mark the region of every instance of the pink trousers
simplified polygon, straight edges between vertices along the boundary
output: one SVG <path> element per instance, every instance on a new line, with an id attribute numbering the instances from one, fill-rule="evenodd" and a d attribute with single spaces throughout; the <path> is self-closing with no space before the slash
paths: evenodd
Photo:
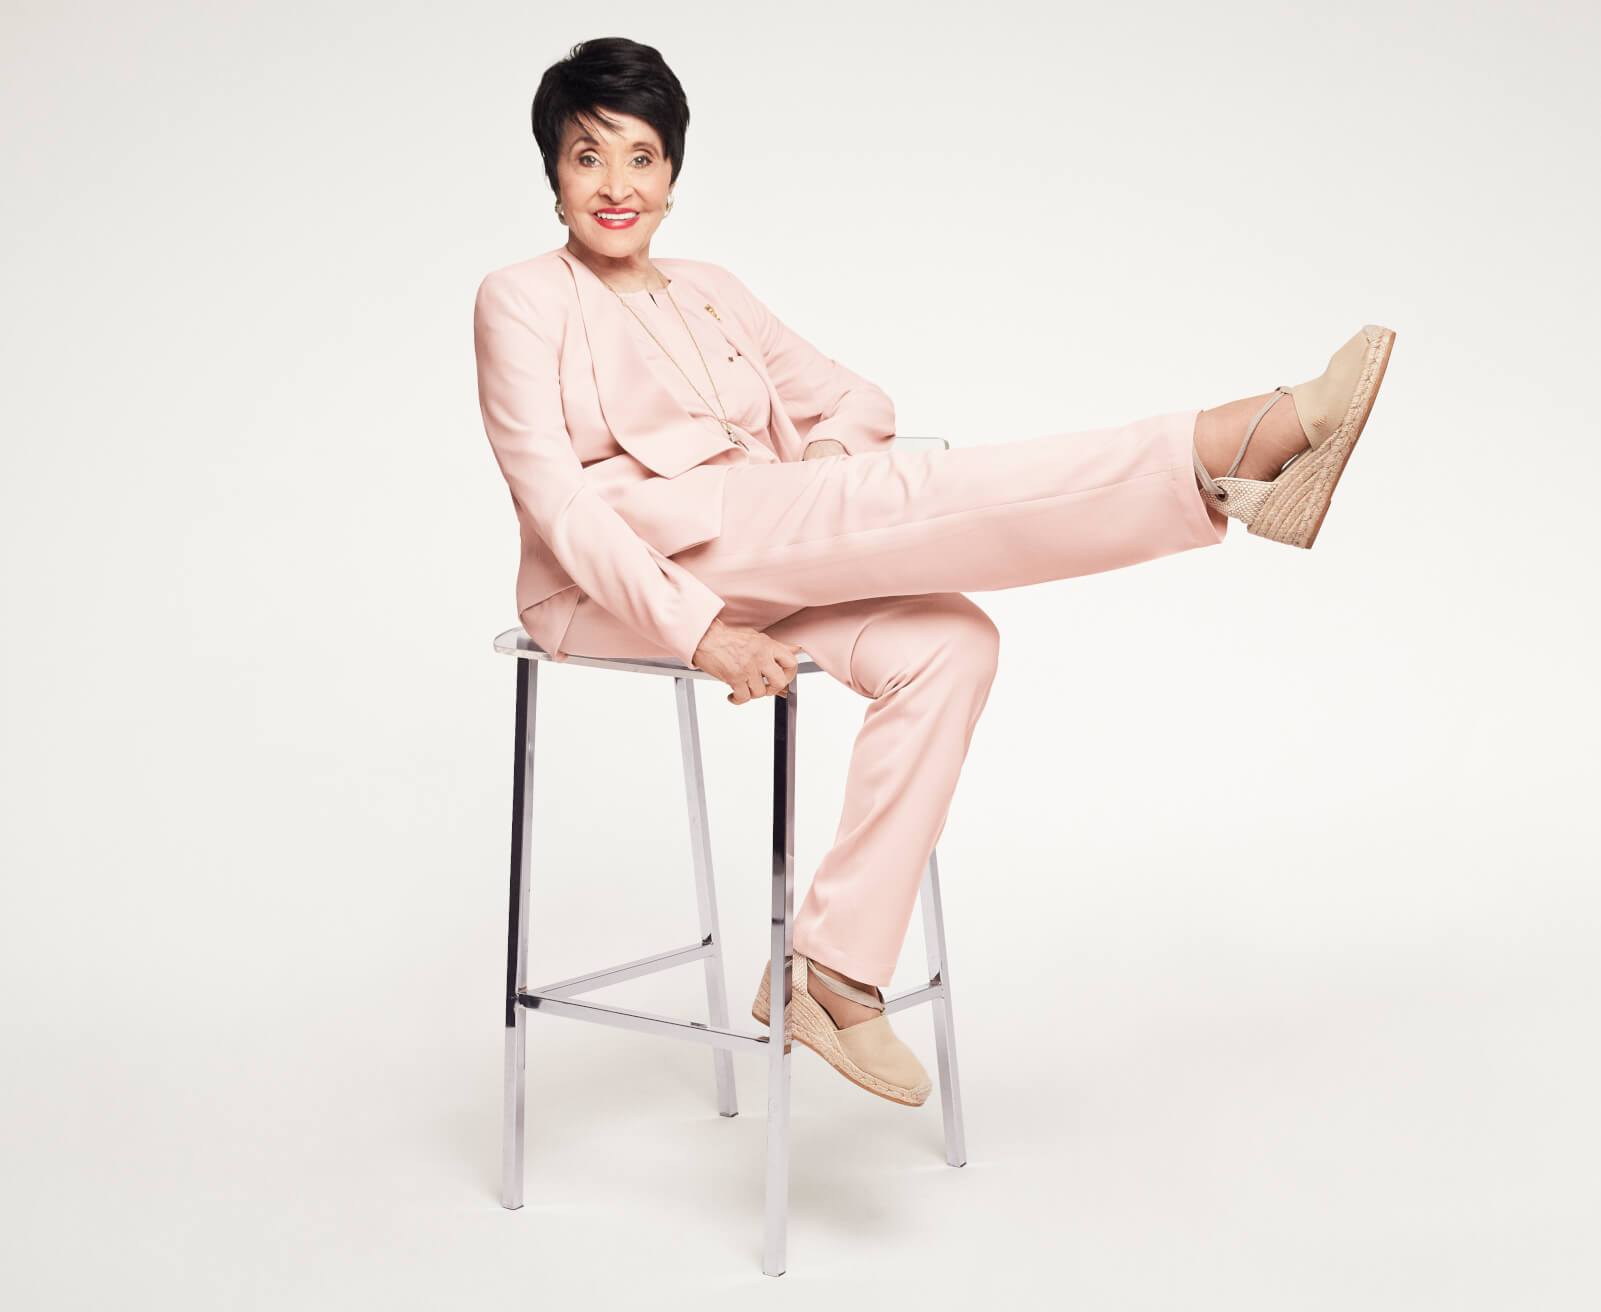
<path id="1" fill-rule="evenodd" d="M 800 646 L 820 668 L 871 702 L 854 745 L 839 828 L 794 918 L 794 950 L 865 982 L 889 985 L 911 919 L 928 858 L 943 831 L 962 764 L 997 669 L 999 633 L 991 619 L 962 592 L 997 590 L 1106 571 L 1224 540 L 1228 520 L 1204 501 L 1192 467 L 1195 409 L 1147 417 L 1118 427 L 1042 436 L 1008 443 L 731 467 L 725 485 L 721 536 L 673 557 L 727 602 L 719 618 Z M 562 645 L 577 655 L 672 657 L 584 597 Z"/>

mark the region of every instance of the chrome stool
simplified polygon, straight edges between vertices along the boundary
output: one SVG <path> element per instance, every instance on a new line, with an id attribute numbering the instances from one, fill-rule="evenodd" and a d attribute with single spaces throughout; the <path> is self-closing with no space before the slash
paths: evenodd
<path id="1" fill-rule="evenodd" d="M 776 1276 L 785 1272 L 789 1160 L 790 1044 L 784 1041 L 784 1021 L 791 998 L 796 728 L 801 675 L 821 668 L 803 656 L 785 697 L 774 697 L 770 996 L 774 1000 L 767 1032 L 743 1032 L 730 1028 L 712 871 L 701 753 L 693 681 L 714 676 L 671 659 L 603 659 L 572 655 L 563 663 L 673 679 L 702 937 L 697 943 L 534 988 L 526 987 L 526 966 L 538 663 L 551 657 L 518 626 L 495 638 L 495 651 L 517 657 L 507 973 L 504 1006 L 505 1045 L 502 1204 L 512 1210 L 523 1204 L 525 1084 L 525 1011 L 533 1010 L 711 1046 L 718 1111 L 727 1118 L 737 1114 L 731 1049 L 767 1046 L 768 1092 L 764 1274 Z M 932 1009 L 947 1163 L 961 1167 L 966 1158 L 936 856 L 931 852 L 920 890 L 929 984 L 886 998 L 885 1015 L 928 1002 Z M 710 1024 L 580 1000 L 574 995 L 697 960 L 703 961 Z"/>

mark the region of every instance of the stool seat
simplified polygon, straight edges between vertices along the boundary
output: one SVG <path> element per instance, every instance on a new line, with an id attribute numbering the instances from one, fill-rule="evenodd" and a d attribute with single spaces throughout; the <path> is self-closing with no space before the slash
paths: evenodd
<path id="1" fill-rule="evenodd" d="M 711 1046 L 717 1109 L 726 1118 L 738 1114 L 731 1050 L 761 1048 L 767 1052 L 767 1151 L 763 1273 L 777 1276 L 786 1270 L 791 1042 L 785 1042 L 785 1023 L 792 996 L 796 733 L 802 676 L 822 668 L 809 658 L 800 659 L 787 696 L 773 700 L 773 805 L 769 984 L 771 1022 L 764 1031 L 735 1030 L 730 1025 L 715 895 L 694 682 L 716 677 L 671 658 L 602 658 L 573 655 L 558 663 L 519 626 L 497 634 L 493 650 L 515 658 L 514 753 L 506 988 L 502 1008 L 505 1037 L 502 1205 L 512 1210 L 523 1206 L 526 1096 L 526 1015 L 535 1011 Z M 542 662 L 669 677 L 673 679 L 701 936 L 698 941 L 533 988 L 527 984 L 535 732 L 539 667 Z M 920 890 L 929 983 L 885 997 L 885 1015 L 927 1003 L 933 1020 L 946 1162 L 964 1166 L 966 1157 L 936 852 L 931 851 Z M 698 960 L 704 969 L 709 1021 L 701 1022 L 584 1000 L 575 995 Z"/>
<path id="2" fill-rule="evenodd" d="M 528 659 L 550 661 L 554 664 L 595 667 L 635 673 L 652 674 L 717 681 L 716 677 L 696 667 L 688 666 L 673 658 L 601 658 L 570 654 L 562 662 L 555 662 L 551 655 L 519 626 L 498 634 L 494 640 L 494 649 L 497 653 L 517 656 Z M 807 657 L 798 661 L 797 674 L 819 672 L 821 668 Z"/>

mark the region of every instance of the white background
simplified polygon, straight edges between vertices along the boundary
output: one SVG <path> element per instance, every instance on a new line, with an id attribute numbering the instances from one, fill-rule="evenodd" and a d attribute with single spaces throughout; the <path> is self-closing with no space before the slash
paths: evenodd
<path id="1" fill-rule="evenodd" d="M 4 1290 L 11 1306 L 308 1309 L 568 1306 L 580 1291 L 674 1306 L 952 1306 L 982 1297 L 1107 1309 L 1592 1309 L 1598 1300 L 1596 604 L 1597 13 L 1591 4 L 1043 5 L 13 4 L 4 21 L 4 906 L 0 910 Z M 1313 552 L 1251 538 L 1094 577 L 976 596 L 1002 629 L 1002 664 L 941 843 L 970 1163 L 943 1164 L 937 1097 L 915 1112 L 866 1095 L 796 1047 L 789 1274 L 760 1275 L 765 1093 L 761 1056 L 737 1057 L 741 1116 L 716 1116 L 709 1049 L 531 1016 L 528 1205 L 497 1205 L 512 667 L 489 643 L 513 623 L 516 520 L 477 414 L 470 312 L 483 273 L 564 243 L 527 121 L 539 75 L 581 38 L 622 34 L 657 46 L 686 86 L 693 116 L 675 205 L 651 251 L 722 263 L 803 336 L 892 394 L 901 432 L 990 444 L 1229 400 L 1309 378 L 1363 321 L 1398 330 L 1385 389 Z M 531 978 L 542 982 L 692 941 L 696 923 L 669 689 L 656 681 L 544 668 Z M 733 1016 L 743 1022 L 766 955 L 769 702 L 731 708 L 711 683 L 699 693 Z M 833 832 L 861 700 L 820 674 L 805 684 L 797 900 Z M 693 966 L 594 996 L 703 1017 Z M 893 991 L 920 982 L 916 920 Z M 896 1025 L 932 1066 L 926 1012 Z"/>

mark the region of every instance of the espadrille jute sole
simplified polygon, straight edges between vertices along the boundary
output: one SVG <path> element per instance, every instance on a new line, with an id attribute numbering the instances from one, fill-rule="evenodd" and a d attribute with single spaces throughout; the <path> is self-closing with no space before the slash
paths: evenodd
<path id="1" fill-rule="evenodd" d="M 835 1037 L 837 1031 L 832 1020 L 817 1002 L 806 993 L 792 989 L 789 1017 L 789 1030 L 792 1039 L 811 1049 L 857 1086 L 886 1099 L 907 1106 L 922 1106 L 929 1096 L 932 1085 L 910 1090 L 885 1082 L 859 1067 L 842 1048 Z M 770 1025 L 770 979 L 764 973 L 751 1014 L 761 1025 Z"/>
<path id="2" fill-rule="evenodd" d="M 1361 374 L 1345 417 L 1337 430 L 1319 447 L 1302 453 L 1279 475 L 1254 516 L 1246 523 L 1249 533 L 1294 546 L 1310 549 L 1317 537 L 1337 484 L 1369 417 L 1396 338 L 1393 330 L 1373 325 Z"/>

